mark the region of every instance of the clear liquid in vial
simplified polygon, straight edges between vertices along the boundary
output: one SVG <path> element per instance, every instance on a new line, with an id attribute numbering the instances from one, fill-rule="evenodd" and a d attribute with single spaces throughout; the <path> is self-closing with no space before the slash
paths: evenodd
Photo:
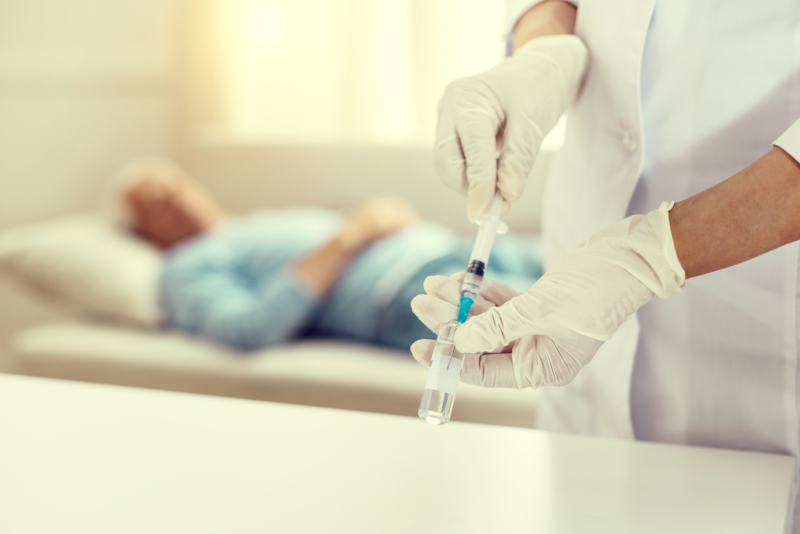
<path id="1" fill-rule="evenodd" d="M 418 413 L 420 418 L 433 425 L 442 425 L 450 420 L 458 384 L 463 364 L 463 355 L 455 348 L 453 339 L 459 323 L 454 321 L 443 326 L 440 331 L 434 351 Z"/>

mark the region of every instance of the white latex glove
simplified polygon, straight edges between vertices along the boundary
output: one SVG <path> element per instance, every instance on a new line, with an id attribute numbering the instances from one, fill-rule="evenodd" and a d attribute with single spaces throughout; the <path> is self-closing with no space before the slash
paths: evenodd
<path id="1" fill-rule="evenodd" d="M 592 359 L 602 343 L 613 335 L 626 318 L 656 295 L 666 298 L 680 291 L 684 286 L 685 274 L 676 255 L 667 213 L 673 204 L 664 202 L 660 208 L 646 215 L 636 215 L 613 225 L 591 237 L 549 271 L 526 292 L 520 293 L 505 285 L 484 279 L 481 296 L 473 306 L 474 317 L 467 320 L 456 332 L 455 345 L 465 356 L 461 378 L 464 382 L 493 387 L 536 387 L 567 384 Z M 460 281 L 443 277 L 430 277 L 425 284 L 427 295 L 416 296 L 411 306 L 419 318 L 437 334 L 441 324 L 454 318 L 458 306 Z M 410 348 L 416 359 L 429 366 L 434 344 L 432 340 L 419 340 Z"/>
<path id="2" fill-rule="evenodd" d="M 447 185 L 468 195 L 467 209 L 469 220 L 473 223 L 492 201 L 497 186 L 505 199 L 505 208 L 521 195 L 543 139 L 574 99 L 588 62 L 588 51 L 581 39 L 574 35 L 554 35 L 532 39 L 494 68 L 477 75 L 456 80 L 448 85 L 440 101 L 435 150 L 435 166 L 438 174 Z"/>

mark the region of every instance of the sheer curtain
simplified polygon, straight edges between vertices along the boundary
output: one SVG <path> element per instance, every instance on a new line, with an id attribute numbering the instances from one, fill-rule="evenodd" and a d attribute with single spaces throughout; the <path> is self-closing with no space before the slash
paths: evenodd
<path id="1" fill-rule="evenodd" d="M 203 138 L 220 137 L 242 141 L 295 144 L 344 143 L 430 146 L 433 141 L 437 101 L 448 81 L 489 68 L 503 57 L 505 43 L 501 34 L 502 0 L 203 0 L 190 3 L 192 27 L 191 42 L 192 117 L 195 134 Z"/>

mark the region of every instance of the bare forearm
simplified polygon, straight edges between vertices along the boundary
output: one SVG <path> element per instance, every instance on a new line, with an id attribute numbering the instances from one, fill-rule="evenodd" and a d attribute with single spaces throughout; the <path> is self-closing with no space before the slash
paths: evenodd
<path id="1" fill-rule="evenodd" d="M 311 286 L 317 295 L 327 294 L 333 286 L 342 275 L 357 251 L 357 247 L 350 243 L 339 234 L 329 242 L 298 261 L 295 265 L 295 273 Z"/>
<path id="2" fill-rule="evenodd" d="M 320 295 L 327 293 L 340 277 L 348 266 L 353 256 L 366 246 L 418 220 L 417 212 L 403 200 L 392 197 L 375 197 L 362 203 L 346 217 L 338 233 L 327 244 L 301 259 L 295 265 L 295 273 L 305 280 Z"/>
<path id="3" fill-rule="evenodd" d="M 720 184 L 676 204 L 670 212 L 670 224 L 677 254 L 688 278 L 708 273 L 740 263 L 792 242 L 800 239 L 800 165 L 784 151 L 774 147 L 769 153 L 745 169 Z"/>
<path id="4" fill-rule="evenodd" d="M 572 4 L 558 0 L 546 0 L 527 11 L 519 20 L 515 28 L 512 49 L 515 50 L 534 38 L 548 35 L 565 34 L 573 33 L 576 15 L 576 9 Z"/>

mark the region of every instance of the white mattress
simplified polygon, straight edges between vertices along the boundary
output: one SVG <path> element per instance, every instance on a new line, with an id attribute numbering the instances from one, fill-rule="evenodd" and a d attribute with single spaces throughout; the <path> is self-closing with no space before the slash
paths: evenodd
<path id="1" fill-rule="evenodd" d="M 220 395 L 415 416 L 427 370 L 415 362 L 408 353 L 355 344 L 312 341 L 296 343 L 253 353 L 242 353 L 179 334 L 78 321 L 37 325 L 19 332 L 10 342 L 11 359 L 14 371 L 24 374 L 198 393 Z M 453 420 L 529 427 L 533 425 L 535 406 L 534 391 L 492 390 L 461 384 L 455 406 Z"/>

